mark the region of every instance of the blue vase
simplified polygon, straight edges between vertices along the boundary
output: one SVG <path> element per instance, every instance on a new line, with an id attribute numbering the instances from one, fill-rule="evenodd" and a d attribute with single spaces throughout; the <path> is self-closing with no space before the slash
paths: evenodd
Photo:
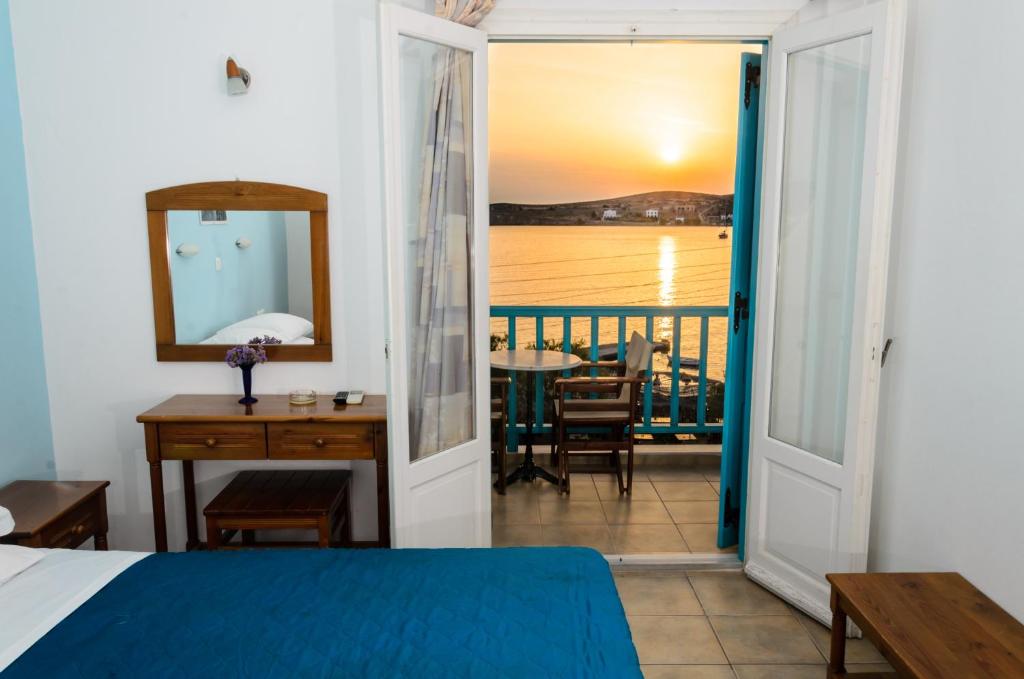
<path id="1" fill-rule="evenodd" d="M 242 373 L 242 377 L 244 394 L 243 398 L 239 399 L 238 403 L 248 405 L 255 403 L 259 400 L 252 396 L 252 365 L 244 366 L 244 365 L 239 367 Z"/>

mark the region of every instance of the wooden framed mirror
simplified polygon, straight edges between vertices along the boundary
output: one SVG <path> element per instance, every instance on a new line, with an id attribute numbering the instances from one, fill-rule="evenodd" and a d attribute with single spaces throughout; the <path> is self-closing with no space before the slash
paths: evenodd
<path id="1" fill-rule="evenodd" d="M 332 357 L 327 212 L 327 194 L 284 185 L 242 181 L 194 183 L 146 193 L 157 361 L 223 361 L 228 348 L 268 334 L 282 342 L 266 347 L 271 361 L 330 361 Z"/>

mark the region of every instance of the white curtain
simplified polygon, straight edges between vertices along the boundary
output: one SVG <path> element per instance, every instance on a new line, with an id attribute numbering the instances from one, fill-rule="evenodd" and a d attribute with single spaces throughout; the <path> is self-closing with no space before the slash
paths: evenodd
<path id="1" fill-rule="evenodd" d="M 472 65 L 468 52 L 444 47 L 436 56 L 431 104 L 428 108 L 416 240 L 411 307 L 410 408 L 411 459 L 416 460 L 465 442 L 474 436 L 472 293 L 470 259 L 472 231 L 472 125 Z M 494 0 L 436 0 L 436 16 L 474 27 L 493 8 Z"/>

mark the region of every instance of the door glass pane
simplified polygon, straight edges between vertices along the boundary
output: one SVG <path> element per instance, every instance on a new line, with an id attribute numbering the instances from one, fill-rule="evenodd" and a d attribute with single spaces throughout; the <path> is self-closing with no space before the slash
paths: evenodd
<path id="1" fill-rule="evenodd" d="M 779 247 L 769 428 L 769 436 L 829 460 L 842 463 L 846 421 L 851 335 L 856 273 L 870 49 L 870 34 L 793 53 L 788 58 Z"/>
<path id="2" fill-rule="evenodd" d="M 472 242 L 472 54 L 419 39 L 402 36 L 400 40 L 401 114 L 404 228 L 406 235 L 407 312 L 405 321 L 408 365 L 410 450 L 411 461 L 421 459 L 473 439 L 475 418 L 473 337 Z"/>

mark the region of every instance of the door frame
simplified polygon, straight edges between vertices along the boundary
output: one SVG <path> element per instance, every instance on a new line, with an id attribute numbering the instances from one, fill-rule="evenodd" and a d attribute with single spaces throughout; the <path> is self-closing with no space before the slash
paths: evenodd
<path id="1" fill-rule="evenodd" d="M 776 8 L 755 10 L 684 10 L 666 9 L 672 3 L 648 2 L 623 10 L 513 8 L 499 3 L 478 27 L 488 33 L 490 42 L 559 41 L 600 42 L 685 40 L 695 42 L 721 42 L 759 44 L 762 48 L 762 86 L 760 90 L 760 129 L 763 124 L 765 97 L 771 34 L 795 16 L 806 0 L 776 0 Z M 742 567 L 742 562 L 736 553 L 706 553 L 651 555 L 606 555 L 610 563 L 641 567 L 695 566 L 700 567 Z M 757 247 L 757 236 L 761 205 L 756 205 L 753 228 L 753 248 Z M 750 379 L 745 384 L 747 406 L 745 410 L 749 413 Z M 751 285 L 755 285 L 756 257 L 751 269 Z M 751 348 L 753 317 L 751 313 L 750 324 Z M 745 517 L 741 517 L 741 531 L 745 525 Z M 759 148 L 763 130 L 759 129 Z"/>
<path id="2" fill-rule="evenodd" d="M 679 10 L 672 8 L 673 2 L 646 0 L 641 4 L 625 9 L 511 7 L 500 3 L 477 27 L 487 32 L 489 42 L 516 41 L 569 41 L 682 40 L 716 42 L 763 43 L 762 60 L 762 111 L 766 111 L 771 86 L 769 77 L 773 32 L 794 21 L 811 0 L 774 0 L 772 6 L 755 9 Z M 689 557 L 678 555 L 661 558 L 644 555 L 613 555 L 608 558 L 614 563 L 640 566 L 738 564 L 738 557 L 732 554 L 696 554 Z M 880 146 L 877 157 L 891 169 L 888 177 L 882 179 L 891 216 L 893 178 L 898 137 L 898 107 L 897 116 L 879 122 L 890 142 Z M 900 91 L 903 69 L 903 44 L 895 52 L 900 56 L 886 63 L 882 69 L 886 82 L 882 96 L 887 100 Z M 752 266 L 752 277 L 760 270 L 759 231 L 763 222 L 764 202 L 761 196 L 752 235 L 756 254 Z M 746 427 L 749 428 L 751 385 L 749 378 L 746 383 Z M 896 13 L 905 19 L 906 7 L 899 1 Z M 879 299 L 873 301 L 884 309 L 885 284 Z M 750 528 L 743 515 L 740 529 L 747 533 Z M 877 416 L 872 424 L 877 437 Z M 868 484 L 868 503 L 870 507 L 870 484 Z M 888 238 L 883 246 L 889 250 Z M 762 159 L 759 174 L 764 171 Z M 752 351 L 757 350 L 751 338 Z M 750 332 L 754 326 L 752 314 Z"/>

